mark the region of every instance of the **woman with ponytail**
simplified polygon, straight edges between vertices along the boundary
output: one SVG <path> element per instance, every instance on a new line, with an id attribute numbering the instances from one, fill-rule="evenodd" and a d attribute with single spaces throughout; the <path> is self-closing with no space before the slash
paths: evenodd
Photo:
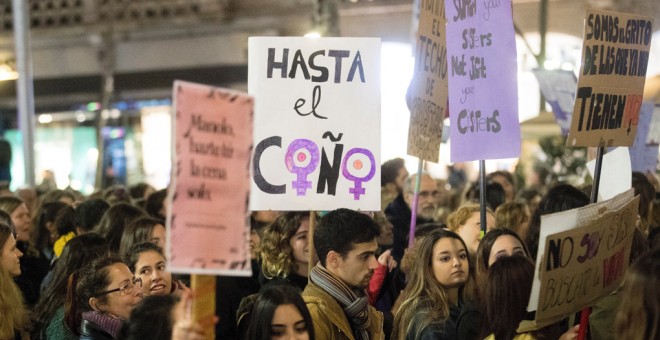
<path id="1" fill-rule="evenodd" d="M 124 321 L 128 318 L 133 307 L 142 300 L 141 281 L 133 276 L 128 267 L 116 256 L 100 257 L 87 264 L 77 273 L 72 274 L 69 279 L 67 290 L 67 297 L 65 305 L 65 323 L 76 335 L 80 335 L 80 340 L 105 340 L 116 339 Z"/>

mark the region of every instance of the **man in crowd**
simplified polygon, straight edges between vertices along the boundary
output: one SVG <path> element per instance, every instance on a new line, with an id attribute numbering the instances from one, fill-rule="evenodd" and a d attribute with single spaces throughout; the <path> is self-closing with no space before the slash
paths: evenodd
<path id="1" fill-rule="evenodd" d="M 409 173 L 405 167 L 405 161 L 401 158 L 395 158 L 385 162 L 381 166 L 381 209 L 385 209 L 403 190 L 404 183 Z"/>
<path id="2" fill-rule="evenodd" d="M 401 259 L 408 242 L 408 236 L 410 229 L 411 217 L 412 213 L 411 209 L 413 201 L 416 175 L 412 175 L 406 180 L 403 191 L 385 210 L 385 214 L 393 226 L 394 241 L 393 246 L 392 255 L 397 262 L 401 263 Z M 436 181 L 428 174 L 424 173 L 421 177 L 416 213 L 416 225 L 432 222 L 438 208 L 436 199 L 439 194 Z"/>
<path id="3" fill-rule="evenodd" d="M 365 290 L 378 264 L 375 254 L 378 247 L 376 238 L 379 234 L 379 226 L 367 215 L 347 209 L 339 209 L 326 214 L 320 221 L 313 235 L 314 245 L 320 262 L 310 272 L 310 282 L 302 294 L 314 322 L 314 332 L 317 339 L 336 339 L 377 340 L 384 339 L 383 324 L 383 315 L 368 304 L 368 298 Z"/>

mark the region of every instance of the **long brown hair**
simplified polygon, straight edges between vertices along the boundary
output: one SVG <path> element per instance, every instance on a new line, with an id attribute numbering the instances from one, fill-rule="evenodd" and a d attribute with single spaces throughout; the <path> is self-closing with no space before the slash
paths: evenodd
<path id="1" fill-rule="evenodd" d="M 652 339 L 660 339 L 660 289 L 660 248 L 656 247 L 648 253 L 641 257 L 630 269 L 626 278 L 624 289 L 615 322 L 615 328 L 616 338 L 633 340 Z"/>
<path id="2" fill-rule="evenodd" d="M 19 289 L 10 273 L 4 268 L 0 266 L 0 315 L 2 318 L 0 321 L 0 338 L 3 339 L 13 338 L 16 330 L 22 330 L 27 322 L 27 313 L 24 304 L 22 294 Z M 0 219 L 0 260 L 2 256 L 2 251 L 12 233 L 11 227 Z"/>
<path id="3" fill-rule="evenodd" d="M 416 249 L 418 260 L 412 266 L 409 273 L 409 280 L 402 294 L 406 297 L 395 317 L 392 339 L 404 339 L 409 334 L 414 334 L 413 338 L 419 338 L 423 330 L 430 325 L 446 320 L 449 315 L 450 302 L 446 290 L 436 279 L 432 269 L 433 247 L 441 238 L 451 238 L 459 240 L 467 252 L 467 247 L 459 235 L 446 229 L 438 229 L 423 238 Z M 421 322 L 412 322 L 421 315 Z M 472 267 L 469 255 L 468 262 L 470 268 Z M 459 297 L 462 293 L 462 287 L 459 291 Z"/>

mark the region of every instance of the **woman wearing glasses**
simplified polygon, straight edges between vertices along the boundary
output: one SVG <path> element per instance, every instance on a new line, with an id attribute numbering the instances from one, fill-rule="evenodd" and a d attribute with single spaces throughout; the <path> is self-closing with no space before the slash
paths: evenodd
<path id="1" fill-rule="evenodd" d="M 118 257 L 111 256 L 97 259 L 85 265 L 78 274 L 73 274 L 69 282 L 65 307 L 65 321 L 70 330 L 79 335 L 81 340 L 116 339 L 123 321 L 128 318 L 133 307 L 142 300 L 141 280 L 135 278 L 129 269 Z"/>

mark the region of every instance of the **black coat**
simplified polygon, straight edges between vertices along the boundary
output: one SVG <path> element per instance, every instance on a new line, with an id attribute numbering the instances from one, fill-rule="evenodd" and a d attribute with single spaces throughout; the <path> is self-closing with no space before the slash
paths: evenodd
<path id="1" fill-rule="evenodd" d="M 83 319 L 80 328 L 80 334 L 81 332 L 80 340 L 113 340 L 114 338 L 99 325 L 89 320 Z"/>

